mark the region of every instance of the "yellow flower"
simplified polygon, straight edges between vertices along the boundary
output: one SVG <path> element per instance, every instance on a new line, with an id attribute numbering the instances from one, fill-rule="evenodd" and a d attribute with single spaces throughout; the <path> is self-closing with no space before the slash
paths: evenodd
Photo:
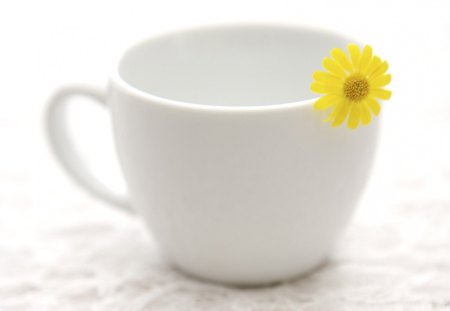
<path id="1" fill-rule="evenodd" d="M 340 125 L 348 118 L 348 127 L 353 129 L 357 128 L 360 122 L 364 125 L 371 123 L 372 113 L 376 116 L 379 114 L 381 108 L 378 100 L 388 100 L 391 95 L 391 91 L 382 88 L 391 82 L 391 75 L 386 73 L 388 66 L 387 62 L 372 54 L 372 48 L 366 44 L 362 52 L 356 44 L 348 44 L 349 58 L 342 49 L 336 48 L 332 49 L 331 53 L 331 57 L 326 57 L 323 62 L 323 66 L 326 71 L 318 71 L 314 72 L 313 77 L 315 81 L 311 85 L 311 90 L 316 93 L 325 94 L 315 102 L 314 107 L 319 110 L 333 109 L 326 121 L 331 121 L 334 128 Z"/>

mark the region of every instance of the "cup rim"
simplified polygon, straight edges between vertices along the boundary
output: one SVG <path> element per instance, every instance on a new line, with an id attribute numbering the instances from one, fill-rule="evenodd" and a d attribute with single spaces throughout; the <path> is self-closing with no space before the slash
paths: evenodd
<path id="1" fill-rule="evenodd" d="M 133 86 L 123 79 L 119 72 L 119 67 L 123 59 L 128 52 L 151 41 L 173 35 L 178 35 L 191 32 L 211 30 L 217 30 L 229 28 L 260 27 L 268 27 L 289 30 L 299 30 L 315 32 L 331 35 L 338 37 L 349 42 L 360 44 L 358 41 L 348 36 L 335 31 L 315 26 L 288 23 L 274 22 L 231 22 L 226 23 L 210 23 L 197 26 L 185 27 L 162 32 L 142 39 L 131 45 L 122 52 L 110 77 L 111 84 L 118 86 L 124 91 L 144 101 L 151 101 L 178 108 L 224 112 L 259 112 L 310 107 L 320 96 L 312 98 L 291 102 L 270 104 L 266 105 L 239 105 L 235 106 L 213 105 L 208 105 L 167 98 L 143 91 Z"/>

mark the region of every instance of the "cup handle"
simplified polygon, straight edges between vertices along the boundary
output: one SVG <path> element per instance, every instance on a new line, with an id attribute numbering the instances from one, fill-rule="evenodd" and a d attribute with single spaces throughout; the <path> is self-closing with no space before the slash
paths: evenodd
<path id="1" fill-rule="evenodd" d="M 112 204 L 122 210 L 129 212 L 134 212 L 130 205 L 128 198 L 114 192 L 108 188 L 99 180 L 93 175 L 75 147 L 68 130 L 66 119 L 68 98 L 80 96 L 90 98 L 95 102 L 106 108 L 104 92 L 90 87 L 82 86 L 72 86 L 63 88 L 56 92 L 50 100 L 46 113 L 46 130 L 49 143 L 52 150 L 58 160 L 66 171 L 77 183 L 91 194 Z"/>

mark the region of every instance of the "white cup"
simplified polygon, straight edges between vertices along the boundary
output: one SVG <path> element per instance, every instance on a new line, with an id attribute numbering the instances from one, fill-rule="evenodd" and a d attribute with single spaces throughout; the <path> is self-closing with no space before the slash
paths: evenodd
<path id="1" fill-rule="evenodd" d="M 320 68 L 322 60 L 333 47 L 344 47 L 355 40 L 324 31 L 283 25 L 244 24 L 238 25 L 212 26 L 180 31 L 146 40 L 132 47 L 123 55 L 110 79 L 108 93 L 82 87 L 66 88 L 56 93 L 50 104 L 47 117 L 48 134 L 54 152 L 67 171 L 87 190 L 125 210 L 135 212 L 142 217 L 158 242 L 163 253 L 173 265 L 188 274 L 204 279 L 231 284 L 250 285 L 269 283 L 298 276 L 320 265 L 349 220 L 370 173 L 377 141 L 379 120 L 355 131 L 345 127 L 333 128 L 323 121 L 323 114 L 313 109 L 314 96 L 309 89 L 312 73 Z M 117 152 L 128 188 L 128 197 L 123 198 L 109 190 L 93 176 L 81 160 L 72 144 L 63 117 L 68 97 L 88 96 L 107 106 L 111 114 Z"/>

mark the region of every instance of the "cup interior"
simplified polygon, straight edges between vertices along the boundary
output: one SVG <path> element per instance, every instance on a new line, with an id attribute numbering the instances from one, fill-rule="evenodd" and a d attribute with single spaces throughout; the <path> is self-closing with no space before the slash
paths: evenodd
<path id="1" fill-rule="evenodd" d="M 303 101 L 316 97 L 310 90 L 313 71 L 320 69 L 323 58 L 328 55 L 333 47 L 345 47 L 351 40 L 342 36 L 325 31 L 298 27 L 267 25 L 235 25 L 227 26 L 206 27 L 167 34 L 143 42 L 133 47 L 125 53 L 119 64 L 118 75 L 126 84 L 140 91 L 162 98 L 188 103 L 219 106 L 252 106 L 273 105 Z"/>

